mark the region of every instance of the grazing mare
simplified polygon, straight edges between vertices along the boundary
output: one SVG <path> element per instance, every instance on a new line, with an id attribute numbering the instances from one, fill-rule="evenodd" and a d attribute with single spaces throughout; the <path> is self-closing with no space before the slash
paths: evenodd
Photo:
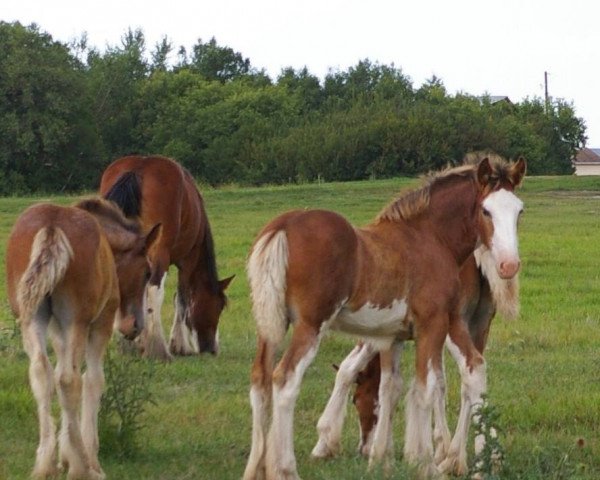
<path id="1" fill-rule="evenodd" d="M 248 273 L 258 334 L 257 354 L 252 368 L 250 398 L 253 416 L 252 447 L 243 478 L 298 479 L 293 443 L 293 413 L 303 375 L 316 354 L 324 332 L 329 329 L 342 331 L 367 339 L 382 356 L 381 389 L 389 390 L 394 377 L 392 373 L 395 340 L 414 338 L 416 342 L 416 377 L 409 393 L 406 460 L 419 466 L 423 475 L 432 475 L 438 472 L 433 460 L 431 413 L 436 391 L 444 389 L 442 357 L 444 341 L 449 334 L 464 360 L 463 391 L 471 405 L 477 403 L 485 390 L 485 362 L 472 343 L 459 311 L 459 268 L 480 243 L 490 250 L 496 268 L 502 278 L 513 278 L 520 266 L 516 230 L 522 203 L 512 192 L 525 173 L 525 161 L 496 163 L 485 159 L 477 164 L 447 170 L 429 178 L 423 187 L 400 197 L 385 208 L 371 225 L 357 229 L 336 213 L 321 210 L 288 212 L 272 220 L 257 237 L 248 260 Z M 275 369 L 275 355 L 290 324 L 294 325 L 290 343 Z M 390 415 L 392 395 L 381 395 L 380 415 Z M 267 435 L 268 407 L 272 409 L 270 430 Z"/>
<path id="2" fill-rule="evenodd" d="M 202 198 L 190 173 L 173 160 L 159 156 L 127 156 L 114 161 L 103 173 L 100 188 L 101 195 L 117 203 L 129 218 L 139 218 L 143 226 L 162 223 L 162 234 L 149 253 L 153 270 L 147 291 L 148 307 L 145 330 L 140 337 L 141 347 L 147 357 L 165 360 L 171 360 L 171 354 L 184 355 L 206 352 L 217 354 L 219 349 L 218 332 L 219 317 L 226 303 L 225 291 L 233 276 L 219 282 L 212 235 Z M 164 296 L 164 288 L 168 267 L 174 264 L 178 269 L 178 283 L 175 301 L 175 315 L 170 337 L 170 354 L 164 337 L 160 314 Z"/>
<path id="3" fill-rule="evenodd" d="M 104 383 L 102 359 L 113 330 L 114 320 L 123 334 L 132 337 L 143 327 L 144 290 L 151 271 L 146 252 L 158 235 L 159 225 L 144 236 L 138 223 L 125 218 L 116 205 L 101 199 L 89 199 L 70 207 L 42 204 L 31 206 L 19 217 L 8 240 L 6 259 L 7 282 L 9 301 L 22 331 L 24 347 L 30 359 L 29 378 L 38 408 L 40 438 L 33 475 L 36 479 L 56 475 L 56 442 L 54 421 L 51 414 L 52 395 L 56 387 L 61 409 L 61 429 L 59 437 L 59 459 L 61 467 L 68 468 L 68 478 L 104 479 L 98 459 L 97 415 Z M 57 361 L 54 377 L 45 342 L 49 331 Z M 82 378 L 80 370 L 85 359 L 86 371 Z"/>
<path id="4" fill-rule="evenodd" d="M 352 399 L 357 411 L 360 426 L 359 453 L 366 456 L 382 448 L 373 446 L 374 428 L 378 421 L 388 421 L 379 417 L 378 412 L 380 377 L 380 358 L 372 347 L 359 343 L 339 366 L 335 384 L 331 397 L 318 423 L 319 439 L 311 455 L 319 458 L 333 456 L 339 452 L 347 396 L 352 384 L 356 382 L 357 386 Z M 488 250 L 481 246 L 469 257 L 460 270 L 460 282 L 459 301 L 461 317 L 466 324 L 475 347 L 482 355 L 486 345 L 491 322 L 497 309 L 506 318 L 515 318 L 518 313 L 518 276 L 508 280 L 501 279 L 496 272 Z M 445 408 L 433 410 L 435 423 L 434 436 L 438 445 L 446 444 L 446 451 L 450 440 L 450 435 L 445 417 Z M 387 440 L 386 452 L 390 452 L 393 447 L 391 440 L 391 429 L 390 436 Z M 480 452 L 483 445 L 480 439 L 476 443 L 476 454 Z M 435 451 L 440 454 L 445 450 L 442 448 Z M 445 458 L 436 458 L 437 462 L 442 462 Z M 456 351 L 450 348 L 451 353 Z M 438 414 L 444 415 L 441 419 Z"/>

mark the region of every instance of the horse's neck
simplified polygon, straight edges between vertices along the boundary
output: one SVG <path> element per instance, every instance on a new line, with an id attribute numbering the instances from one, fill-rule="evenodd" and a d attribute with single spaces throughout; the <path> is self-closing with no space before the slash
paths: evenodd
<path id="1" fill-rule="evenodd" d="M 216 267 L 211 259 L 206 251 L 206 246 L 202 243 L 194 247 L 198 256 L 185 268 L 190 269 L 191 273 L 188 278 L 189 286 L 193 291 L 203 290 L 215 294 L 218 290 L 218 279 L 216 273 Z"/>
<path id="2" fill-rule="evenodd" d="M 460 266 L 471 254 L 475 248 L 478 237 L 474 204 L 476 193 L 472 184 L 464 182 L 448 191 L 441 190 L 435 193 L 430 202 L 429 211 L 431 218 L 431 227 L 444 245 L 449 249 Z"/>
<path id="3" fill-rule="evenodd" d="M 492 298 L 498 312 L 506 319 L 513 319 L 517 317 L 519 313 L 519 280 L 518 275 L 511 279 L 507 280 L 500 278 L 497 272 L 494 259 L 489 249 L 480 246 L 474 253 L 477 264 L 490 287 Z"/>

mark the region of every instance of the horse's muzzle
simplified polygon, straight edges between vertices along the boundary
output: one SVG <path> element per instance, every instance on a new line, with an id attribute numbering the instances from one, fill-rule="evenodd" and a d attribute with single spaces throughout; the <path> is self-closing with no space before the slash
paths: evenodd
<path id="1" fill-rule="evenodd" d="M 498 266 L 498 273 L 501 278 L 507 280 L 513 278 L 518 272 L 520 268 L 520 262 L 518 259 L 516 260 L 501 261 Z"/>

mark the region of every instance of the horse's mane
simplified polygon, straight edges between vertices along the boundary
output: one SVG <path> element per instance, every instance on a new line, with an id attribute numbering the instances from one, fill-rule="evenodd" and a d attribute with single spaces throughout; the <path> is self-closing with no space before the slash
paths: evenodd
<path id="1" fill-rule="evenodd" d="M 475 171 L 475 165 L 463 165 L 456 167 L 449 167 L 443 170 L 426 174 L 423 178 L 421 187 L 403 192 L 383 209 L 377 217 L 377 221 L 381 221 L 386 220 L 391 221 L 408 220 L 415 217 L 424 211 L 429 205 L 431 191 L 434 185 L 453 177 L 468 177 L 473 175 Z"/>
<path id="2" fill-rule="evenodd" d="M 440 171 L 427 173 L 423 178 L 421 187 L 403 192 L 383 209 L 377 217 L 375 221 L 391 221 L 408 220 L 417 216 L 428 208 L 431 192 L 434 187 L 453 178 L 475 178 L 477 166 L 481 160 L 487 158 L 492 168 L 492 173 L 489 179 L 489 189 L 494 190 L 499 186 L 510 182 L 510 171 L 512 164 L 497 154 L 489 153 L 488 155 L 465 158 L 464 164 L 454 167 L 448 167 Z"/>
<path id="3" fill-rule="evenodd" d="M 104 197 L 108 200 L 115 202 L 121 209 L 128 218 L 139 217 L 141 212 L 141 191 L 140 180 L 136 172 L 129 171 L 120 176 Z"/>
<path id="4" fill-rule="evenodd" d="M 100 197 L 94 197 L 79 201 L 73 206 L 86 211 L 95 216 L 106 220 L 117 225 L 123 229 L 137 235 L 141 234 L 141 227 L 138 221 L 133 220 L 126 217 L 118 205 L 112 201 L 104 199 Z"/>
<path id="5" fill-rule="evenodd" d="M 225 301 L 226 301 L 226 297 L 223 293 L 219 283 L 215 252 L 214 247 L 214 243 L 211 230 L 208 220 L 205 214 L 206 220 L 206 225 L 203 246 L 203 250 L 206 267 L 206 271 L 211 291 L 214 294 L 222 294 Z"/>

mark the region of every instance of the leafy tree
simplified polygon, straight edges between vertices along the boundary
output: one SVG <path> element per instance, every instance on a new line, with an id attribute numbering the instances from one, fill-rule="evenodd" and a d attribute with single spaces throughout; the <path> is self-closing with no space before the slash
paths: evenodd
<path id="1" fill-rule="evenodd" d="M 148 75 L 149 66 L 144 56 L 145 52 L 145 39 L 141 30 L 133 31 L 129 29 L 122 38 L 120 47 L 113 46 L 107 48 L 106 52 L 102 54 L 93 49 L 88 56 L 88 79 L 94 116 L 103 141 L 104 147 L 101 155 L 106 159 L 105 163 L 116 157 L 126 154 L 138 152 L 143 149 L 134 136 L 135 129 L 143 107 L 139 102 L 139 92 Z"/>
<path id="2" fill-rule="evenodd" d="M 160 41 L 155 44 L 155 47 L 151 54 L 152 62 L 150 68 L 152 72 L 159 71 L 167 71 L 168 67 L 168 55 L 172 52 L 173 48 L 172 44 L 165 35 Z"/>
<path id="3" fill-rule="evenodd" d="M 250 73 L 250 60 L 243 57 L 241 53 L 235 51 L 228 47 L 223 47 L 218 45 L 214 36 L 209 42 L 203 43 L 201 38 L 194 46 L 189 63 L 189 67 L 194 71 L 202 75 L 205 79 L 214 81 L 225 82 Z"/>
<path id="4" fill-rule="evenodd" d="M 318 77 L 311 75 L 306 67 L 296 72 L 291 66 L 283 69 L 277 80 L 278 85 L 286 89 L 287 92 L 294 97 L 299 104 L 301 114 L 305 114 L 319 109 L 324 99 L 324 93 L 321 87 Z"/>
<path id="5" fill-rule="evenodd" d="M 39 190 L 52 191 L 80 189 L 91 186 L 94 168 L 97 164 L 98 137 L 85 101 L 86 95 L 84 72 L 82 66 L 63 43 L 54 41 L 50 35 L 41 31 L 35 24 L 26 27 L 17 22 L 13 23 L 0 22 L 0 99 L 0 194 Z"/>

